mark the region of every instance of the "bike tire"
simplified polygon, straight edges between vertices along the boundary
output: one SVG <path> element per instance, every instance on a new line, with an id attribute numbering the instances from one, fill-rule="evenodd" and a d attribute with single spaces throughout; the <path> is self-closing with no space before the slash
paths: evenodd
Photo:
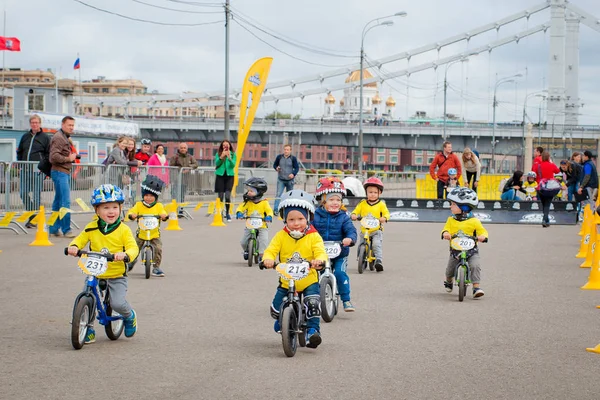
<path id="1" fill-rule="evenodd" d="M 281 326 L 282 344 L 284 352 L 287 357 L 293 357 L 296 352 L 298 343 L 296 329 L 297 331 L 297 316 L 295 311 L 292 306 L 286 306 L 283 311 Z"/>
<path id="2" fill-rule="evenodd" d="M 461 303 L 464 299 L 466 292 L 466 284 L 465 280 L 466 278 L 465 273 L 465 269 L 459 266 L 458 276 L 459 296 L 459 300 Z"/>
<path id="3" fill-rule="evenodd" d="M 359 274 L 363 273 L 366 266 L 366 262 L 365 245 L 361 244 L 358 249 L 358 270 Z"/>
<path id="4" fill-rule="evenodd" d="M 329 276 L 323 278 L 320 283 L 321 314 L 322 319 L 327 323 L 332 322 L 336 314 L 336 298 L 335 294 L 333 290 L 333 284 L 332 280 Z"/>
<path id="5" fill-rule="evenodd" d="M 86 295 L 80 298 L 75 307 L 73 313 L 71 325 L 71 342 L 73 347 L 77 350 L 81 349 L 84 344 L 88 325 L 93 318 L 94 306 L 94 302 L 92 298 Z"/>
<path id="6" fill-rule="evenodd" d="M 122 319 L 112 321 L 108 321 L 105 327 L 105 332 L 107 336 L 110 340 L 117 340 L 121 335 L 124 329 L 124 324 Z M 109 300 L 105 305 L 105 309 L 107 316 L 119 316 L 119 314 L 113 311 Z"/>
<path id="7" fill-rule="evenodd" d="M 255 239 L 249 239 L 247 245 L 248 258 L 247 263 L 248 261 L 248 267 L 252 267 L 254 258 L 254 247 Z"/>
<path id="8" fill-rule="evenodd" d="M 145 261 L 144 259 L 145 269 L 145 279 L 149 279 L 151 274 L 152 258 L 152 251 L 150 247 L 149 246 L 145 248 L 144 253 Z"/>

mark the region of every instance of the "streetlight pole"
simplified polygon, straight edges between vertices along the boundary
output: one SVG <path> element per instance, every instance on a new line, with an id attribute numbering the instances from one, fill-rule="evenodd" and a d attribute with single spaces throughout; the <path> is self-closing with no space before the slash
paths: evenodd
<path id="1" fill-rule="evenodd" d="M 229 115 L 229 48 L 230 14 L 230 0 L 226 0 L 225 7 L 225 90 L 224 109 L 224 140 L 230 140 Z"/>
<path id="2" fill-rule="evenodd" d="M 497 92 L 497 88 L 502 84 L 507 83 L 514 82 L 514 78 L 518 78 L 522 77 L 522 74 L 516 74 L 516 75 L 501 79 L 496 82 L 494 90 L 493 105 L 493 116 L 492 137 L 492 141 L 491 143 L 492 147 L 491 164 L 490 162 L 491 168 L 491 172 L 493 175 L 496 171 L 495 164 L 495 155 L 496 139 L 495 135 L 496 121 Z"/>
<path id="3" fill-rule="evenodd" d="M 403 11 L 392 15 L 377 18 L 370 21 L 364 26 L 361 37 L 360 60 L 360 69 L 359 73 L 360 79 L 359 98 L 359 135 L 358 142 L 359 140 L 358 169 L 359 175 L 363 175 L 363 154 L 364 150 L 363 139 L 363 92 L 364 70 L 364 40 L 367 33 L 373 28 L 380 26 L 389 26 L 393 25 L 393 21 L 390 20 L 379 22 L 380 19 L 385 18 L 398 16 L 403 17 L 407 15 L 407 13 Z M 377 20 L 378 23 L 369 27 L 369 25 Z"/>
<path id="4" fill-rule="evenodd" d="M 468 62 L 468 57 L 467 59 L 466 56 L 451 62 L 447 64 L 446 65 L 444 77 L 444 109 L 443 114 L 444 112 L 443 133 L 443 140 L 445 141 L 447 136 L 446 135 L 447 110 L 447 73 L 450 66 L 459 62 Z M 475 53 L 471 54 L 468 55 L 478 55 Z"/>
<path id="5" fill-rule="evenodd" d="M 526 95 L 523 108 L 522 133 L 522 150 L 521 154 L 523 163 L 524 166 L 525 154 L 525 140 L 526 120 L 527 114 L 526 110 L 527 104 L 528 99 L 532 97 L 544 97 L 541 93 L 546 92 L 546 90 L 544 90 L 540 92 L 531 93 L 528 95 Z"/>

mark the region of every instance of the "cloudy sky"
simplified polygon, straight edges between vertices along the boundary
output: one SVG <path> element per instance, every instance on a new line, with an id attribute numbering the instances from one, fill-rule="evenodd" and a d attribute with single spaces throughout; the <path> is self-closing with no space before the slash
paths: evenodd
<path id="1" fill-rule="evenodd" d="M 224 88 L 224 17 L 222 3 L 210 0 L 3 0 L 7 15 L 6 35 L 18 37 L 22 43 L 21 53 L 6 53 L 6 66 L 11 68 L 38 69 L 59 69 L 61 77 L 76 77 L 72 64 L 80 53 L 83 80 L 105 75 L 109 79 L 138 78 L 151 90 L 167 93 L 186 91 L 218 91 Z M 404 18 L 394 17 L 394 26 L 371 29 L 365 40 L 365 52 L 371 60 L 418 48 L 468 31 L 544 2 L 540 0 L 422 0 L 418 1 L 378 0 L 367 1 L 349 0 L 231 0 L 233 16 L 231 30 L 230 79 L 232 88 L 240 87 L 245 73 L 254 60 L 268 55 L 274 58 L 269 80 L 294 79 L 358 62 L 362 29 L 369 20 L 403 11 L 409 14 Z M 492 120 L 491 96 L 496 79 L 520 73 L 524 75 L 517 84 L 502 85 L 498 91 L 497 119 L 502 121 L 521 120 L 525 95 L 543 89 L 547 83 L 549 30 L 473 58 L 468 63 L 452 65 L 448 73 L 448 112 L 460 115 L 472 120 Z M 382 97 L 393 96 L 397 102 L 395 117 L 406 118 L 419 109 L 435 116 L 443 116 L 443 89 L 444 67 L 386 81 L 380 88 Z M 600 82 L 598 78 L 600 33 L 582 25 L 580 31 L 580 97 L 585 105 L 581 110 L 580 123 L 600 125 Z M 458 53 L 520 32 L 551 20 L 549 8 L 533 16 L 471 39 L 412 59 L 409 64 L 405 61 L 386 64 L 381 71 L 371 69 L 374 74 L 385 74 Z M 260 105 L 259 114 L 273 111 L 301 113 L 304 118 L 323 114 L 323 95 Z M 574 4 L 600 18 L 597 0 L 570 0 Z M 537 122 L 540 100 L 535 98 L 528 102 L 528 114 Z M 82 3 L 128 17 L 174 25 L 161 25 L 131 20 L 86 6 Z M 299 90 L 320 87 L 320 82 L 295 87 Z M 323 82 L 325 86 L 342 82 L 343 76 Z M 291 89 L 273 90 L 276 95 Z M 343 93 L 333 93 L 338 101 Z"/>

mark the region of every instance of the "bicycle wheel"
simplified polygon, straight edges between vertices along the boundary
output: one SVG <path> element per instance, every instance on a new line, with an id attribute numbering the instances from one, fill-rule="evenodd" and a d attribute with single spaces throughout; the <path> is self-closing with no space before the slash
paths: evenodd
<path id="1" fill-rule="evenodd" d="M 74 308 L 71 325 L 72 325 L 71 332 L 71 342 L 73 347 L 78 350 L 82 348 L 84 344 L 88 325 L 93 318 L 94 306 L 94 300 L 89 296 L 82 296 L 79 300 Z"/>
<path id="2" fill-rule="evenodd" d="M 112 340 L 116 340 L 120 337 L 122 333 L 124 328 L 124 324 L 122 319 L 113 321 L 109 321 L 105 326 L 105 331 L 108 338 Z M 106 316 L 111 316 L 116 317 L 121 315 L 114 311 L 113 311 L 110 303 L 109 298 L 105 305 Z"/>
<path id="3" fill-rule="evenodd" d="M 248 241 L 247 245 L 248 259 L 248 266 L 251 267 L 252 267 L 254 258 L 254 251 L 255 243 L 255 239 L 251 238 Z"/>
<path id="4" fill-rule="evenodd" d="M 292 306 L 288 306 L 283 309 L 281 328 L 282 342 L 284 353 L 289 357 L 294 357 L 297 347 L 297 316 L 295 311 Z"/>
<path id="5" fill-rule="evenodd" d="M 326 322 L 330 322 L 334 319 L 336 312 L 335 308 L 336 308 L 335 294 L 333 290 L 333 283 L 331 277 L 327 276 L 322 279 L 320 283 L 321 314 L 322 319 Z"/>
<path id="6" fill-rule="evenodd" d="M 144 253 L 145 261 L 144 259 L 145 269 L 145 278 L 148 279 L 150 278 L 152 261 L 152 249 L 148 245 L 145 249 Z"/>
<path id="7" fill-rule="evenodd" d="M 463 301 L 466 294 L 466 285 L 465 278 L 466 280 L 465 272 L 465 268 L 461 266 L 459 266 L 458 276 L 459 296 L 459 301 L 461 302 Z"/>
<path id="8" fill-rule="evenodd" d="M 358 270 L 359 274 L 362 274 L 366 268 L 366 264 L 367 262 L 366 260 L 365 247 L 364 243 L 359 246 L 358 253 Z"/>

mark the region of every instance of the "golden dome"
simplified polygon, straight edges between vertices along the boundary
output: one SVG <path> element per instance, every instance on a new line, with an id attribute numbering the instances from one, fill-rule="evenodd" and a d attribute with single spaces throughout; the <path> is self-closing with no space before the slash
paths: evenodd
<path id="1" fill-rule="evenodd" d="M 377 93 L 372 99 L 372 103 L 375 105 L 381 104 L 382 100 L 379 95 L 379 93 Z"/>
<path id="2" fill-rule="evenodd" d="M 390 95 L 386 101 L 386 106 L 389 106 L 393 107 L 397 104 L 396 103 L 392 96 Z"/>
<path id="3" fill-rule="evenodd" d="M 344 106 L 345 104 L 345 100 L 343 97 L 340 101 L 340 106 Z"/>
<path id="4" fill-rule="evenodd" d="M 325 103 L 328 104 L 334 104 L 335 102 L 335 97 L 330 93 L 329 93 L 325 100 Z"/>
<path id="5" fill-rule="evenodd" d="M 360 75 L 359 70 L 355 70 L 346 78 L 345 83 L 351 83 L 355 82 L 359 83 L 360 81 Z M 363 69 L 363 80 L 373 78 L 373 76 L 367 69 Z M 377 87 L 377 82 L 373 82 L 371 83 L 364 84 L 364 87 Z"/>

